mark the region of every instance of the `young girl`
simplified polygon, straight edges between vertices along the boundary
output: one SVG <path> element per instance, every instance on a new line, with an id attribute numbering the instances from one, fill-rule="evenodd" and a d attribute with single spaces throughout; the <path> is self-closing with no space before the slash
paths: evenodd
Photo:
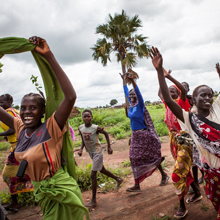
<path id="1" fill-rule="evenodd" d="M 169 178 L 167 174 L 163 170 L 161 166 L 163 159 L 161 156 L 161 144 L 156 132 L 151 118 L 145 106 L 144 101 L 138 88 L 132 76 L 128 74 L 121 75 L 123 82 L 123 86 L 125 94 L 131 105 L 129 111 L 127 115 L 131 122 L 131 126 L 132 132 L 130 149 L 129 156 L 131 163 L 132 168 L 135 181 L 135 185 L 132 187 L 127 189 L 127 191 L 132 192 L 140 191 L 140 184 L 143 180 L 149 176 L 158 168 L 161 174 L 162 178 L 160 185 L 162 186 L 167 184 Z M 130 79 L 134 88 L 129 93 L 126 83 L 125 79 L 126 75 Z"/>
<path id="2" fill-rule="evenodd" d="M 194 114 L 187 112 L 178 105 L 170 96 L 165 80 L 163 72 L 162 64 L 163 60 L 161 55 L 157 48 L 151 48 L 151 54 L 152 62 L 154 66 L 157 71 L 160 86 L 165 102 L 178 119 L 182 129 L 188 132 L 191 136 L 194 142 L 193 149 L 193 160 L 199 168 L 205 170 L 206 192 L 207 196 L 212 202 L 215 208 L 218 213 L 217 219 L 220 219 L 220 197 L 219 190 L 218 186 L 220 182 L 220 177 L 219 173 L 220 169 L 220 163 L 219 156 L 220 158 L 219 145 L 219 127 L 220 119 L 219 115 L 220 109 L 220 97 L 218 97 L 212 106 L 213 98 L 213 90 L 209 86 L 203 85 L 197 87 L 193 92 L 192 99 L 197 108 L 197 114 Z M 196 194 L 187 200 L 188 204 L 197 201 Z"/>
<path id="3" fill-rule="evenodd" d="M 30 178 L 26 173 L 22 178 L 18 178 L 16 175 L 18 170 L 19 164 L 19 162 L 15 159 L 14 155 L 14 151 L 17 143 L 16 136 L 16 134 L 14 130 L 9 128 L 8 126 L 1 122 L 1 124 L 0 122 L 1 128 L 5 131 L 0 133 L 0 136 L 7 136 L 7 138 L 10 143 L 11 148 L 5 165 L 3 170 L 2 175 L 4 182 L 8 185 L 12 200 L 11 204 L 5 206 L 3 207 L 7 210 L 14 211 L 18 211 L 18 207 L 19 207 L 17 200 L 17 195 L 18 193 L 34 191 L 33 186 L 31 182 Z M 13 98 L 10 94 L 5 94 L 0 96 L 0 106 L 7 111 L 7 113 L 13 116 L 14 117 L 20 118 L 19 112 L 16 109 L 12 108 Z"/>
<path id="4" fill-rule="evenodd" d="M 123 181 L 123 179 L 114 175 L 110 171 L 106 170 L 103 164 L 103 154 L 101 144 L 98 138 L 98 134 L 100 133 L 104 134 L 105 137 L 107 142 L 108 148 L 108 154 L 112 154 L 113 150 L 111 149 L 109 137 L 107 132 L 102 128 L 97 125 L 92 124 L 91 121 L 93 117 L 92 112 L 87 109 L 83 111 L 82 116 L 84 123 L 85 124 L 80 125 L 79 128 L 79 132 L 81 136 L 82 140 L 80 151 L 78 152 L 79 156 L 81 156 L 85 145 L 86 150 L 89 154 L 91 158 L 93 161 L 91 174 L 92 184 L 92 198 L 90 202 L 85 205 L 86 207 L 90 209 L 96 207 L 97 203 L 96 201 L 97 181 L 96 174 L 97 176 L 97 171 L 99 171 L 104 174 L 116 180 L 117 181 L 117 185 L 115 189 L 116 190 L 118 190 L 120 186 Z"/>
<path id="5" fill-rule="evenodd" d="M 67 129 L 67 120 L 76 99 L 76 93 L 70 81 L 56 60 L 47 43 L 44 39 L 35 36 L 30 38 L 29 41 L 36 45 L 35 50 L 38 53 L 47 61 L 54 73 L 64 94 L 64 98 L 58 107 L 55 113 L 42 124 L 41 120 L 44 116 L 45 110 L 45 99 L 38 94 L 31 93 L 24 96 L 21 102 L 21 106 L 20 110 L 21 120 L 13 117 L 7 113 L 4 109 L 0 108 L 0 120 L 11 128 L 14 129 L 17 135 L 18 142 L 15 151 L 15 157 L 22 165 L 20 165 L 21 171 L 25 171 L 30 177 L 34 186 L 36 200 L 41 208 L 45 219 L 53 220 L 56 219 L 84 219 L 83 214 L 85 211 L 88 219 L 88 211 L 82 204 L 81 192 L 76 182 L 69 174 L 70 173 L 64 171 L 61 165 L 61 153 L 63 142 L 63 136 Z"/>

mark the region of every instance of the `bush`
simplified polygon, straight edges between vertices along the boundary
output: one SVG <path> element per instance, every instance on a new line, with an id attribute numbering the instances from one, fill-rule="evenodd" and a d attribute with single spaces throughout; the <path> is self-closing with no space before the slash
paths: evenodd
<path id="1" fill-rule="evenodd" d="M 76 170 L 76 173 L 78 178 L 77 182 L 80 188 L 84 191 L 89 189 L 92 185 L 92 181 L 90 177 L 91 174 L 92 164 L 86 164 L 83 168 L 83 164 L 79 166 L 78 166 Z M 116 186 L 116 181 L 113 179 L 99 172 L 97 172 L 97 182 L 98 186 L 101 186 L 101 191 L 108 191 L 113 190 Z M 121 168 L 111 168 L 107 166 L 107 168 L 106 169 L 113 173 L 115 175 L 120 177 L 124 177 L 131 174 L 131 169 Z"/>

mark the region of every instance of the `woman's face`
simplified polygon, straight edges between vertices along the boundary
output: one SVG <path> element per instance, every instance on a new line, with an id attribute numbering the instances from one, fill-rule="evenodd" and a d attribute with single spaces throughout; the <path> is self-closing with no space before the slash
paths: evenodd
<path id="1" fill-rule="evenodd" d="M 173 86 L 170 86 L 169 89 L 170 94 L 172 98 L 172 99 L 176 99 L 180 96 L 179 95 L 177 88 Z"/>
<path id="2" fill-rule="evenodd" d="M 42 115 L 45 113 L 45 109 L 43 109 L 40 103 L 36 97 L 31 96 L 27 96 L 22 99 L 20 111 L 20 115 L 25 127 L 26 128 L 27 128 L 35 130 L 40 126 L 41 122 Z"/>
<path id="3" fill-rule="evenodd" d="M 132 89 L 129 93 L 129 98 L 132 103 L 135 103 L 137 101 L 137 97 L 135 91 Z"/>
<path id="4" fill-rule="evenodd" d="M 7 110 L 6 109 L 11 107 L 11 102 L 7 100 L 6 101 L 4 97 L 0 97 L 0 105 L 3 109 Z"/>
<path id="5" fill-rule="evenodd" d="M 213 101 L 213 94 L 212 90 L 208 87 L 204 86 L 205 87 L 200 87 L 196 93 L 196 96 L 194 98 L 194 102 L 198 110 L 200 109 L 203 110 L 209 110 L 211 108 Z"/>

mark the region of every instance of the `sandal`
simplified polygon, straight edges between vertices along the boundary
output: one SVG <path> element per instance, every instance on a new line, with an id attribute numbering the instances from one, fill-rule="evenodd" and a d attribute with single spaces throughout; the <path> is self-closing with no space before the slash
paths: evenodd
<path id="1" fill-rule="evenodd" d="M 161 184 L 160 182 L 159 186 L 165 186 L 167 184 L 170 177 L 167 175 L 165 180 L 161 180 Z"/>
<path id="2" fill-rule="evenodd" d="M 139 189 L 134 188 L 136 187 L 132 187 L 125 190 L 128 192 L 141 192 L 141 190 Z"/>
<path id="3" fill-rule="evenodd" d="M 201 194 L 200 197 L 199 197 L 195 199 L 193 199 L 193 197 L 188 198 L 186 201 L 186 203 L 190 204 L 188 203 L 194 203 L 198 201 L 202 200 L 203 196 Z"/>
<path id="4" fill-rule="evenodd" d="M 12 204 L 8 204 L 8 205 L 3 206 L 5 210 L 9 211 L 18 212 L 19 205 L 17 205 L 13 206 Z"/>
<path id="5" fill-rule="evenodd" d="M 187 215 L 188 211 L 187 209 L 185 212 L 178 212 L 173 216 L 178 219 L 179 219 L 183 218 Z"/>

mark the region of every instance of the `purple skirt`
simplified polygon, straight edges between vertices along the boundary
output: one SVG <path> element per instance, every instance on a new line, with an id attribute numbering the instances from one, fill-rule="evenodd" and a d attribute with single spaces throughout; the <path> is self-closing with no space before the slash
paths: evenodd
<path id="1" fill-rule="evenodd" d="M 158 136 L 150 131 L 151 130 L 145 129 L 147 130 L 142 130 L 132 131 L 131 142 L 129 156 L 134 177 L 135 181 L 135 185 L 140 183 L 146 178 L 152 174 L 161 163 L 162 162 L 164 158 L 161 157 L 161 146 L 159 142 L 158 141 Z"/>

